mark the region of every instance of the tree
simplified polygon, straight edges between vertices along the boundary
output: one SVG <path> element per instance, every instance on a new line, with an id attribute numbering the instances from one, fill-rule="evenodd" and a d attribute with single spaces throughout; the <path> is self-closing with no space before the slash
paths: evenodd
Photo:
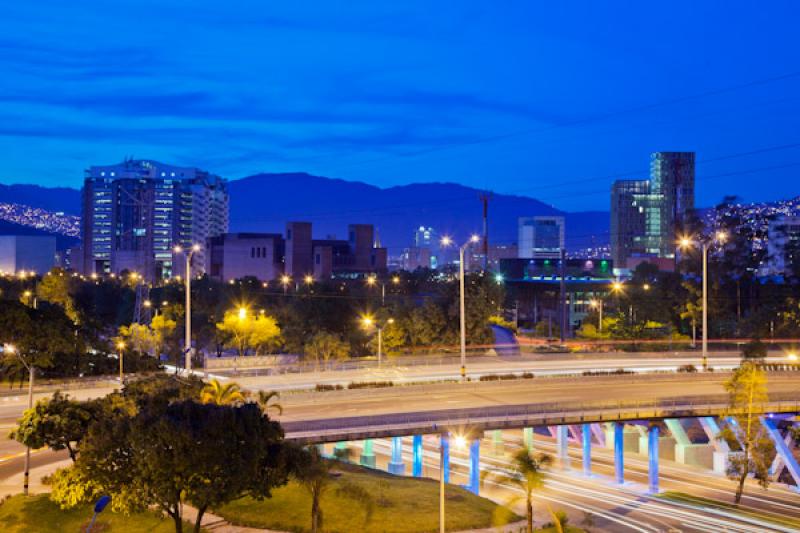
<path id="1" fill-rule="evenodd" d="M 85 440 L 76 466 L 87 479 L 91 479 L 114 498 L 118 496 L 131 504 L 131 508 L 157 507 L 173 519 L 176 533 L 182 533 L 182 503 L 187 502 L 199 510 L 193 531 L 199 532 L 202 518 L 208 507 L 215 507 L 247 495 L 256 499 L 269 498 L 272 488 L 286 483 L 288 468 L 287 455 L 280 426 L 264 415 L 257 405 L 250 403 L 234 406 L 202 404 L 188 399 L 164 406 L 151 402 L 135 415 L 106 418 L 92 425 Z"/>
<path id="2" fill-rule="evenodd" d="M 36 292 L 39 299 L 61 307 L 67 316 L 72 322 L 77 324 L 79 321 L 79 317 L 71 291 L 70 282 L 71 278 L 65 275 L 64 271 L 59 268 L 55 268 L 43 277 L 36 287 Z"/>
<path id="3" fill-rule="evenodd" d="M 95 418 L 98 408 L 96 402 L 82 402 L 73 400 L 57 391 L 53 394 L 52 398 L 38 401 L 32 409 L 26 410 L 18 421 L 18 427 L 10 434 L 11 438 L 33 449 L 38 449 L 46 446 L 55 451 L 66 449 L 74 463 L 77 458 L 78 448 L 90 425 Z"/>
<path id="4" fill-rule="evenodd" d="M 238 384 L 234 382 L 223 384 L 218 379 L 213 379 L 202 389 L 200 397 L 201 402 L 205 404 L 209 403 L 219 405 L 227 405 L 238 404 L 244 402 L 245 397 Z"/>
<path id="5" fill-rule="evenodd" d="M 533 504 L 532 500 L 533 492 L 543 486 L 544 480 L 544 474 L 543 469 L 552 463 L 552 457 L 544 453 L 535 454 L 526 449 L 520 449 L 512 458 L 510 470 L 502 470 L 494 469 L 484 471 L 481 475 L 481 484 L 488 478 L 500 484 L 513 486 L 523 494 L 511 496 L 506 505 L 511 506 L 524 499 L 526 505 L 527 527 L 527 533 L 533 533 Z"/>
<path id="6" fill-rule="evenodd" d="M 330 473 L 334 463 L 324 458 L 317 447 L 313 446 L 303 453 L 295 475 L 300 484 L 308 491 L 311 497 L 311 533 L 318 533 L 323 529 L 323 514 L 321 506 L 321 499 L 323 494 L 327 490 L 332 479 Z"/>
<path id="7" fill-rule="evenodd" d="M 327 367 L 330 360 L 344 360 L 348 358 L 350 354 L 350 347 L 336 334 L 325 331 L 321 331 L 314 334 L 304 346 L 304 356 L 315 361 L 315 365 L 318 369 L 320 361 L 323 363 L 323 367 Z"/>
<path id="8" fill-rule="evenodd" d="M 420 307 L 416 307 L 411 310 L 405 322 L 405 327 L 408 336 L 409 344 L 414 347 L 429 347 L 438 344 L 443 344 L 444 340 L 443 337 L 447 326 L 445 313 L 440 306 L 431 301 L 427 301 Z"/>
<path id="9" fill-rule="evenodd" d="M 156 332 L 146 324 L 134 323 L 119 328 L 119 340 L 123 341 L 132 350 L 143 354 L 158 355 L 161 343 Z"/>
<path id="10" fill-rule="evenodd" d="M 742 452 L 731 456 L 727 471 L 728 477 L 738 482 L 734 504 L 739 505 L 743 493 L 745 481 L 750 473 L 756 478 L 761 486 L 766 489 L 770 483 L 769 470 L 775 452 L 774 445 L 759 419 L 759 415 L 764 413 L 764 405 L 768 400 L 765 372 L 754 361 L 745 360 L 724 385 L 729 397 L 729 413 L 733 421 L 721 431 L 720 437 L 731 443 L 739 443 Z"/>
<path id="11" fill-rule="evenodd" d="M 223 321 L 216 325 L 217 329 L 226 336 L 224 344 L 228 347 L 236 349 L 240 356 L 245 356 L 249 350 L 255 350 L 257 356 L 260 349 L 274 345 L 280 337 L 280 330 L 274 318 L 263 314 L 253 315 L 243 308 L 237 311 L 229 311 L 224 314 Z"/>
<path id="12" fill-rule="evenodd" d="M 279 415 L 283 413 L 283 406 L 276 401 L 280 398 L 280 394 L 276 391 L 265 391 L 259 390 L 256 396 L 256 402 L 266 414 L 271 410 L 276 411 Z M 271 402 L 274 398 L 276 402 Z"/>

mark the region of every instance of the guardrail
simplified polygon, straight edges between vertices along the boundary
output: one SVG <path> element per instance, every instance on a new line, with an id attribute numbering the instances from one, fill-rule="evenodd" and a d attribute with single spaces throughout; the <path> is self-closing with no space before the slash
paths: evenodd
<path id="1" fill-rule="evenodd" d="M 538 403 L 489 407 L 454 409 L 357 417 L 349 417 L 282 423 L 287 439 L 305 443 L 314 443 L 432 433 L 463 430 L 478 431 L 519 428 L 535 426 L 618 421 L 650 420 L 668 418 L 679 418 L 739 414 L 728 409 L 728 395 L 705 395 L 671 400 L 667 399 L 624 401 Z M 771 395 L 772 399 L 758 410 L 758 414 L 775 413 L 800 413 L 800 392 Z"/>

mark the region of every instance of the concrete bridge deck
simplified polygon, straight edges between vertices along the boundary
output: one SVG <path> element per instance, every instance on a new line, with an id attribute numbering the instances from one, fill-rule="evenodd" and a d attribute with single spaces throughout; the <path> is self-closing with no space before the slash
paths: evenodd
<path id="1" fill-rule="evenodd" d="M 284 414 L 279 418 L 289 439 L 305 443 L 316 443 L 433 433 L 461 428 L 484 430 L 599 422 L 650 420 L 725 415 L 729 401 L 722 385 L 730 373 L 699 374 L 631 375 L 571 378 L 560 378 L 414 386 L 294 394 L 283 397 Z M 785 413 L 800 413 L 800 373 L 769 373 L 770 402 L 763 407 L 764 412 Z"/>

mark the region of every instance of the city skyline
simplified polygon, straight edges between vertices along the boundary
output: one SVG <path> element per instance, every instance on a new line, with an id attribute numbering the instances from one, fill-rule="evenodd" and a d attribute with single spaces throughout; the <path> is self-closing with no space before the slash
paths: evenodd
<path id="1" fill-rule="evenodd" d="M 385 187 L 406 183 L 444 181 L 533 197 L 567 210 L 607 209 L 607 189 L 615 179 L 646 179 L 649 170 L 646 154 L 657 151 L 697 152 L 697 206 L 711 206 L 722 198 L 721 184 L 751 202 L 793 197 L 799 147 L 792 133 L 800 109 L 796 96 L 800 75 L 793 53 L 791 21 L 797 8 L 789 3 L 773 4 L 754 13 L 737 4 L 675 5 L 669 11 L 640 5 L 621 11 L 586 4 L 581 8 L 510 6 L 503 12 L 485 11 L 476 4 L 453 5 L 450 17 L 438 17 L 420 4 L 389 7 L 370 3 L 348 16 L 317 4 L 316 9 L 274 8 L 268 16 L 254 4 L 222 13 L 202 1 L 191 10 L 145 3 L 119 4 L 101 11 L 90 4 L 66 7 L 50 3 L 44 16 L 25 4 L 10 7 L 3 44 L 7 77 L 0 101 L 0 120 L 6 125 L 0 138 L 0 182 L 79 187 L 82 170 L 98 161 L 121 161 L 126 155 L 199 167 L 232 180 L 260 172 L 301 171 Z"/>

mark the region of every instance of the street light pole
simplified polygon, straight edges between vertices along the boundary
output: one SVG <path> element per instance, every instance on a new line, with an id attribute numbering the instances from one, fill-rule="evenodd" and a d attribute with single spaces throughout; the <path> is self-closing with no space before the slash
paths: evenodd
<path id="1" fill-rule="evenodd" d="M 460 345 L 461 367 L 460 371 L 462 381 L 466 380 L 466 336 L 465 313 L 465 275 L 464 260 L 466 247 L 469 243 L 459 248 L 459 306 L 460 328 Z"/>
<path id="2" fill-rule="evenodd" d="M 185 340 L 184 344 L 185 362 L 185 368 L 187 375 L 191 372 L 192 366 L 191 324 L 191 261 L 194 253 L 200 250 L 200 246 L 194 243 L 188 251 L 185 251 Z M 180 253 L 184 250 L 180 246 L 175 246 L 175 252 Z"/>
<path id="3" fill-rule="evenodd" d="M 378 334 L 378 350 L 377 348 L 378 354 L 377 352 L 378 358 L 378 363 L 379 367 L 382 366 L 382 334 L 383 328 L 378 326 L 377 330 Z"/>
<path id="4" fill-rule="evenodd" d="M 703 301 L 702 306 L 702 364 L 704 372 L 708 370 L 708 311 L 707 288 L 708 252 L 708 245 L 705 241 L 702 246 L 702 297 Z"/>
<path id="5" fill-rule="evenodd" d="M 120 386 L 122 387 L 123 383 L 124 371 L 124 351 L 125 345 L 121 342 L 117 344 L 119 361 L 119 370 Z"/>

